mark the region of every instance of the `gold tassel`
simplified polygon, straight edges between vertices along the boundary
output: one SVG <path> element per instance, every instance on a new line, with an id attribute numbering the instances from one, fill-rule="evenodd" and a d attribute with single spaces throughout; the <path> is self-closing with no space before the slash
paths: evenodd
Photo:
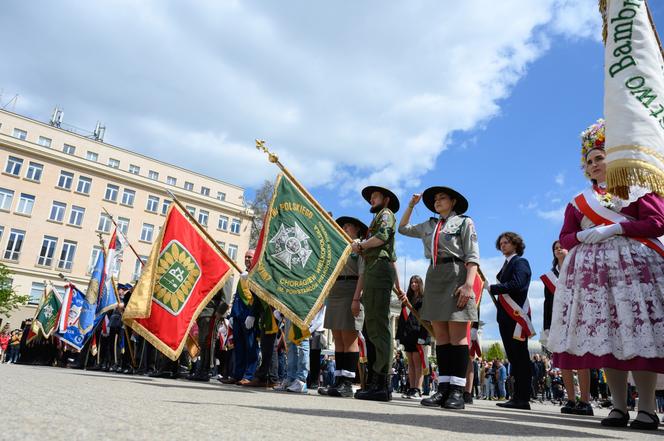
<path id="1" fill-rule="evenodd" d="M 641 168 L 624 167 L 618 168 L 610 168 L 607 172 L 608 191 L 623 199 L 628 199 L 630 187 L 637 186 L 647 188 L 661 196 L 664 197 L 664 173 L 659 173 Z"/>
<path id="2" fill-rule="evenodd" d="M 608 14 L 607 7 L 607 0 L 599 0 L 599 11 L 602 16 L 603 23 L 602 32 L 603 41 L 606 45 L 606 43 L 608 35 L 607 12 Z"/>

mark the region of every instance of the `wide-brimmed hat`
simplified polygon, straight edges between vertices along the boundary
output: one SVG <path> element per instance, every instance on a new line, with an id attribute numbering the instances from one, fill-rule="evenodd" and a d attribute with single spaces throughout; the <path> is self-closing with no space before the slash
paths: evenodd
<path id="1" fill-rule="evenodd" d="M 347 216 L 342 216 L 336 219 L 336 223 L 342 228 L 344 224 L 348 224 L 348 223 L 356 225 L 359 229 L 359 238 L 365 238 L 368 231 L 368 226 L 358 219 L 353 217 Z"/>
<path id="2" fill-rule="evenodd" d="M 466 212 L 468 209 L 469 204 L 467 199 L 459 192 L 449 187 L 441 186 L 433 186 L 425 190 L 422 195 L 422 199 L 427 208 L 429 208 L 432 212 L 437 213 L 434 207 L 434 199 L 436 194 L 444 193 L 453 199 L 456 199 L 456 203 L 453 210 L 456 214 L 460 215 Z"/>
<path id="3" fill-rule="evenodd" d="M 377 186 L 366 186 L 362 191 L 362 195 L 365 200 L 370 203 L 371 194 L 376 191 L 381 193 L 385 196 L 391 198 L 388 207 L 393 213 L 399 212 L 400 204 L 398 197 L 391 191 L 383 187 Z"/>

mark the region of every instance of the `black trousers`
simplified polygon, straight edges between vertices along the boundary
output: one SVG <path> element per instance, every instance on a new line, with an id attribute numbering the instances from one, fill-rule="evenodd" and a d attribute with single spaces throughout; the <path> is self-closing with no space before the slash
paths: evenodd
<path id="1" fill-rule="evenodd" d="M 520 341 L 513 338 L 516 322 L 510 320 L 508 321 L 499 321 L 499 329 L 502 340 L 511 368 L 511 373 L 514 377 L 515 381 L 513 399 L 520 401 L 529 401 L 531 393 L 532 370 L 528 348 L 528 338 L 524 341 Z"/>
<path id="2" fill-rule="evenodd" d="M 276 333 L 272 334 L 267 334 L 263 333 L 260 340 L 261 350 L 261 362 L 259 367 L 256 372 L 255 377 L 263 381 L 267 381 L 268 379 L 272 382 L 276 383 L 279 378 L 268 378 L 270 375 L 270 370 L 274 349 L 274 345 L 277 335 Z"/>

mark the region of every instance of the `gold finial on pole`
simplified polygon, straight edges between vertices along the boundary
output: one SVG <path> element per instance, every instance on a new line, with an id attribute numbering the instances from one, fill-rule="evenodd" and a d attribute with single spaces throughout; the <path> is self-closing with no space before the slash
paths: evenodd
<path id="1" fill-rule="evenodd" d="M 279 159 L 277 155 L 269 151 L 269 150 L 265 144 L 265 140 L 261 140 L 255 139 L 257 149 L 262 151 L 268 155 L 268 158 L 270 162 L 274 163 L 278 163 Z"/>

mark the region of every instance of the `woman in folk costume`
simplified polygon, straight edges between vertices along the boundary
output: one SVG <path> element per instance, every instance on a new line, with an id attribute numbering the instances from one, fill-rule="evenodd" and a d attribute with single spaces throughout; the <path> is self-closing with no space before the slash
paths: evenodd
<path id="1" fill-rule="evenodd" d="M 399 224 L 399 233 L 422 239 L 425 255 L 430 261 L 425 281 L 425 288 L 421 319 L 431 321 L 436 342 L 436 356 L 440 379 L 437 393 L 421 401 L 424 406 L 440 406 L 450 409 L 464 409 L 463 393 L 465 388 L 469 351 L 467 333 L 469 322 L 478 321 L 477 308 L 473 288 L 479 265 L 479 249 L 476 232 L 472 219 L 464 215 L 468 208 L 468 201 L 462 194 L 448 187 L 430 187 L 421 194 L 414 194 Z M 413 208 L 422 199 L 429 210 L 439 215 L 417 225 L 409 224 Z"/>
<path id="2" fill-rule="evenodd" d="M 402 396 L 404 398 L 414 398 L 422 395 L 421 391 L 423 380 L 423 370 L 426 365 L 425 354 L 423 346 L 426 344 L 429 336 L 427 331 L 418 320 L 413 312 L 409 312 L 406 307 L 402 305 L 402 309 L 399 318 L 396 331 L 395 340 L 403 346 L 407 357 L 408 368 L 409 388 Z M 416 311 L 420 312 L 423 302 L 424 284 L 422 279 L 419 275 L 415 275 L 410 278 L 407 294 L 408 300 Z"/>
<path id="3" fill-rule="evenodd" d="M 552 244 L 553 262 L 551 270 L 540 277 L 544 284 L 544 310 L 543 331 L 540 340 L 543 346 L 546 346 L 552 320 L 553 304 L 560 270 L 569 251 L 561 246 L 561 242 L 557 240 Z M 573 414 L 591 416 L 595 414 L 590 403 L 590 369 L 578 369 L 577 372 L 579 382 L 580 394 L 580 399 L 577 403 L 575 396 L 574 375 L 572 369 L 562 369 L 562 376 L 564 385 L 568 399 L 566 403 L 561 409 L 561 413 L 566 414 Z"/>
<path id="4" fill-rule="evenodd" d="M 359 359 L 358 335 L 362 328 L 364 320 L 364 311 L 359 299 L 361 290 L 363 286 L 361 276 L 364 272 L 364 261 L 361 255 L 351 254 L 332 288 L 327 300 L 327 307 L 324 320 L 324 328 L 332 330 L 335 346 L 335 359 L 336 365 L 334 385 L 328 388 L 318 388 L 318 394 L 340 397 L 353 397 L 352 385 L 356 376 Z M 341 216 L 336 221 L 349 236 L 352 240 L 366 237 L 368 228 L 364 223 L 353 217 Z"/>
<path id="5" fill-rule="evenodd" d="M 555 296 L 549 342 L 556 366 L 565 369 L 605 368 L 614 408 L 602 424 L 606 426 L 625 427 L 629 421 L 627 409 L 627 375 L 631 370 L 639 393 L 639 412 L 629 427 L 636 429 L 657 429 L 659 421 L 656 415 L 654 394 L 657 372 L 664 373 L 664 247 L 656 238 L 664 234 L 664 198 L 646 190 L 632 191 L 628 200 L 619 199 L 605 192 L 606 172 L 604 141 L 604 121 L 600 120 L 582 133 L 582 158 L 586 174 L 592 182 L 592 187 L 577 196 L 567 207 L 560 237 L 561 246 L 570 250 L 562 266 Z"/>

